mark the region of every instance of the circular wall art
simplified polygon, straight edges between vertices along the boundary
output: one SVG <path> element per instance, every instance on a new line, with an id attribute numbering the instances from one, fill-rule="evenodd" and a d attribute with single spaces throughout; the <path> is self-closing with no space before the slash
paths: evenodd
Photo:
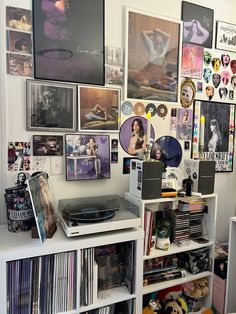
<path id="1" fill-rule="evenodd" d="M 121 107 L 121 110 L 124 115 L 131 115 L 133 111 L 133 106 L 131 102 L 127 101 L 123 102 L 123 103 Z"/>
<path id="2" fill-rule="evenodd" d="M 157 108 L 157 114 L 158 116 L 163 118 L 167 115 L 168 111 L 167 106 L 163 105 L 165 104 L 160 104 Z"/>
<path id="3" fill-rule="evenodd" d="M 140 115 L 138 116 L 142 115 L 140 116 L 144 115 L 145 111 L 145 107 L 143 103 L 141 102 L 137 102 L 134 106 L 134 111 L 135 115 Z"/>
<path id="4" fill-rule="evenodd" d="M 178 140 L 171 136 L 163 136 L 158 139 L 155 142 L 152 147 L 150 156 L 154 159 L 162 161 L 165 167 L 169 166 L 170 167 L 178 167 L 182 159 L 182 149 L 180 144 Z"/>
<path id="5" fill-rule="evenodd" d="M 121 126 L 119 134 L 119 138 L 120 144 L 124 151 L 129 154 L 134 156 L 144 152 L 145 147 L 146 149 L 147 131 L 148 121 L 146 118 L 138 116 L 134 116 L 136 117 L 131 117 L 126 120 Z M 150 143 L 152 144 L 154 141 L 155 136 L 154 129 L 151 124 L 150 129 Z"/>

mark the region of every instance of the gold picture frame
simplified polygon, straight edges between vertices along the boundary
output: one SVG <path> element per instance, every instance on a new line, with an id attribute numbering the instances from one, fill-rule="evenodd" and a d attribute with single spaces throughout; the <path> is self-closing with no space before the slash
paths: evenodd
<path id="1" fill-rule="evenodd" d="M 193 102 L 195 97 L 196 89 L 194 82 L 189 78 L 187 78 L 183 80 L 181 84 L 180 95 L 180 100 L 182 107 L 186 108 L 190 107 Z"/>

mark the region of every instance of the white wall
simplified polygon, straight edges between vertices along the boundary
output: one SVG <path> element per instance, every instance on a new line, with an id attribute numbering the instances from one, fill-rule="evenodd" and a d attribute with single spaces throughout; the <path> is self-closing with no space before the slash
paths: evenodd
<path id="1" fill-rule="evenodd" d="M 2 108 L 0 113 L 2 114 L 1 120 L 3 139 L 0 144 L 2 149 L 1 164 L 1 191 L 14 184 L 15 176 L 12 172 L 7 172 L 6 159 L 6 150 L 8 141 L 32 141 L 32 134 L 39 134 L 35 132 L 27 132 L 25 127 L 26 89 L 26 79 L 21 77 L 16 77 L 5 74 L 5 41 L 0 40 L 3 44 L 1 47 L 1 61 L 3 65 L 3 79 L 0 88 L 0 92 Z M 105 0 L 105 44 L 109 46 L 125 48 L 125 10 L 126 6 L 147 11 L 174 19 L 180 19 L 181 15 L 181 0 L 175 0 L 162 1 L 152 0 Z M 121 195 L 128 190 L 128 175 L 122 175 L 122 162 L 123 156 L 127 156 L 121 148 L 119 151 L 119 164 L 111 164 L 111 174 L 112 178 L 110 180 L 75 182 L 66 182 L 64 172 L 62 176 L 50 176 L 50 184 L 55 199 L 86 196 L 90 196 L 116 193 Z M 226 241 L 228 236 L 229 217 L 235 215 L 236 200 L 235 194 L 236 182 L 235 172 L 231 173 L 216 173 L 216 181 L 215 190 L 219 195 L 217 222 L 217 240 L 222 241 Z M 199 0 L 191 2 L 212 8 L 215 13 L 215 21 L 219 20 L 231 23 L 235 23 L 235 15 L 236 5 L 233 0 L 225 0 L 223 4 L 221 0 L 209 0 L 207 1 Z M 1 35 L 5 36 L 5 6 L 17 6 L 23 8 L 31 9 L 31 0 L 1 0 Z M 1 202 L 0 223 L 6 222 L 5 210 L 3 197 Z M 158 127 L 158 137 L 166 134 L 164 119 Z M 118 134 L 113 133 L 110 138 L 118 138 Z M 63 158 L 63 173 L 65 167 Z M 176 103 L 168 107 L 172 106 L 177 107 Z"/>

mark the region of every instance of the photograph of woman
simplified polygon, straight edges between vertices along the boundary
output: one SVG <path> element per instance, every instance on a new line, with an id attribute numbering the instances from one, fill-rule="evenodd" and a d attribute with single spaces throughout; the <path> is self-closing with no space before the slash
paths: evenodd
<path id="1" fill-rule="evenodd" d="M 214 17 L 214 10 L 198 5 L 189 2 L 183 1 L 182 4 L 182 9 L 183 31 L 183 42 L 196 44 L 208 48 L 212 48 L 213 25 Z"/>
<path id="2" fill-rule="evenodd" d="M 144 153 L 146 146 L 146 134 L 144 134 L 144 130 L 142 120 L 138 118 L 134 119 L 131 126 L 131 130 L 132 134 L 130 138 L 130 141 L 128 149 L 128 153 L 132 155 L 138 155 Z"/>
<path id="3" fill-rule="evenodd" d="M 221 151 L 220 149 L 222 142 L 222 138 L 221 133 L 219 129 L 219 124 L 217 120 L 216 119 L 212 119 L 211 121 L 210 119 L 210 130 L 212 134 L 210 141 L 208 143 L 208 151 L 211 152 Z"/>
<path id="4" fill-rule="evenodd" d="M 179 42 L 179 24 L 171 21 L 160 19 L 156 17 L 131 12 L 129 13 L 128 46 L 127 91 L 127 98 L 138 99 L 144 99 L 168 101 L 177 101 L 178 64 Z"/>
<path id="5" fill-rule="evenodd" d="M 140 116 L 135 116 L 129 118 L 125 120 L 121 127 L 119 135 L 119 142 L 124 151 L 129 154 L 135 156 L 142 156 L 145 152 L 148 137 L 149 139 L 150 137 L 149 144 L 153 144 L 155 136 L 154 129 L 150 122 L 150 129 L 148 126 L 148 119 L 145 118 Z M 149 135 L 147 137 L 147 131 L 149 131 Z"/>

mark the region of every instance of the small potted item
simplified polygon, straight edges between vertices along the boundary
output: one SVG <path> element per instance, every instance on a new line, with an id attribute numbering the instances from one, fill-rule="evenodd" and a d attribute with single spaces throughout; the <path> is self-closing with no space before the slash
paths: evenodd
<path id="1" fill-rule="evenodd" d="M 161 219 L 158 224 L 157 227 L 157 233 L 156 248 L 162 249 L 164 250 L 168 250 L 170 246 L 170 233 L 171 225 L 169 220 L 165 219 Z"/>

